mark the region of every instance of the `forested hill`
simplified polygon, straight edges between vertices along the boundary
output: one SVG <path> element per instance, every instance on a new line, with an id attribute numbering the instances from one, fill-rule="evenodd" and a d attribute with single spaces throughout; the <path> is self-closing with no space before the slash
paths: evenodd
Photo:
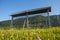
<path id="1" fill-rule="evenodd" d="M 47 17 L 39 15 L 37 16 L 29 17 L 29 22 L 30 26 L 36 26 L 34 27 L 39 26 L 47 26 L 48 22 L 47 19 L 48 21 Z M 59 26 L 60 24 L 60 15 L 54 15 L 50 16 L 50 18 L 51 26 Z M 13 26 L 14 24 L 15 28 L 16 26 L 21 27 L 22 27 L 22 26 L 24 22 L 25 18 L 18 18 L 20 19 L 15 19 L 14 22 Z M 1 21 L 0 23 L 0 27 L 9 27 L 11 24 L 11 20 L 7 20 L 5 21 Z M 47 25 L 46 23 L 47 21 Z"/>

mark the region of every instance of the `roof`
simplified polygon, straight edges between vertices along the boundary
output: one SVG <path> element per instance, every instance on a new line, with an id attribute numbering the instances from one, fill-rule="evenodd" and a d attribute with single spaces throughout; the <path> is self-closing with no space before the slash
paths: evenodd
<path id="1" fill-rule="evenodd" d="M 30 15 L 35 14 L 44 13 L 51 12 L 51 7 L 46 7 L 42 8 L 39 8 L 28 10 L 16 13 L 17 14 L 11 14 L 10 16 L 16 17 L 19 16 L 26 16 L 27 14 Z"/>

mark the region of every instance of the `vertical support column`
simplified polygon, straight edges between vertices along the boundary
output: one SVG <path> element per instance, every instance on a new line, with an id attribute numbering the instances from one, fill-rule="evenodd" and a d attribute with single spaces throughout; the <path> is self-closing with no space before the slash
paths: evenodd
<path id="1" fill-rule="evenodd" d="M 48 28 L 48 21 L 47 23 L 48 19 L 47 17 L 46 20 L 46 25 Z M 48 14 L 48 13 L 47 12 L 47 14 Z"/>
<path id="2" fill-rule="evenodd" d="M 24 20 L 23 27 L 24 30 L 25 26 L 26 20 Z"/>
<path id="3" fill-rule="evenodd" d="M 27 14 L 27 28 L 29 28 L 29 23 L 28 16 L 28 12 Z"/>
<path id="4" fill-rule="evenodd" d="M 50 17 L 49 14 L 49 10 L 47 11 L 48 17 L 48 26 L 51 27 Z"/>
<path id="5" fill-rule="evenodd" d="M 13 15 L 11 18 L 11 27 L 13 27 Z"/>
<path id="6" fill-rule="evenodd" d="M 57 15 L 57 26 L 59 26 L 60 24 L 59 15 Z"/>

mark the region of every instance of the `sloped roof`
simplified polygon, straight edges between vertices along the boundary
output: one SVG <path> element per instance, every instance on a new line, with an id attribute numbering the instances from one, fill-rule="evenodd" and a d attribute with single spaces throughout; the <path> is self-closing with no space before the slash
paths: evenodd
<path id="1" fill-rule="evenodd" d="M 14 13 L 16 14 L 14 14 L 9 15 L 15 17 L 20 16 L 24 16 L 28 14 L 29 15 L 42 13 L 51 12 L 51 7 L 46 7 L 42 8 L 39 8 L 28 10 L 20 12 Z"/>

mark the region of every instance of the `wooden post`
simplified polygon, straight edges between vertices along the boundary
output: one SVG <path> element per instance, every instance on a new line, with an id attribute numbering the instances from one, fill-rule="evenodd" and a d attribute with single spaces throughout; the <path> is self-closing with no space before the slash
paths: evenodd
<path id="1" fill-rule="evenodd" d="M 27 28 L 29 28 L 29 23 L 28 16 L 28 12 L 26 16 L 27 16 Z"/>
<path id="2" fill-rule="evenodd" d="M 13 15 L 11 18 L 11 27 L 13 27 Z"/>
<path id="3" fill-rule="evenodd" d="M 26 20 L 24 20 L 23 27 L 24 30 L 25 26 Z"/>
<path id="4" fill-rule="evenodd" d="M 57 15 L 57 19 L 58 25 L 59 27 L 60 25 L 59 15 Z"/>
<path id="5" fill-rule="evenodd" d="M 46 17 L 46 25 L 48 28 L 48 21 L 47 23 L 48 19 Z"/>
<path id="6" fill-rule="evenodd" d="M 48 17 L 48 26 L 51 27 L 51 23 L 49 14 L 49 10 L 47 11 Z"/>
<path id="7" fill-rule="evenodd" d="M 27 24 L 27 28 L 29 28 L 29 23 L 28 16 L 28 12 L 26 15 L 26 20 L 24 20 L 23 26 L 23 30 Z M 26 24 L 26 25 L 25 26 L 25 24 Z"/>

